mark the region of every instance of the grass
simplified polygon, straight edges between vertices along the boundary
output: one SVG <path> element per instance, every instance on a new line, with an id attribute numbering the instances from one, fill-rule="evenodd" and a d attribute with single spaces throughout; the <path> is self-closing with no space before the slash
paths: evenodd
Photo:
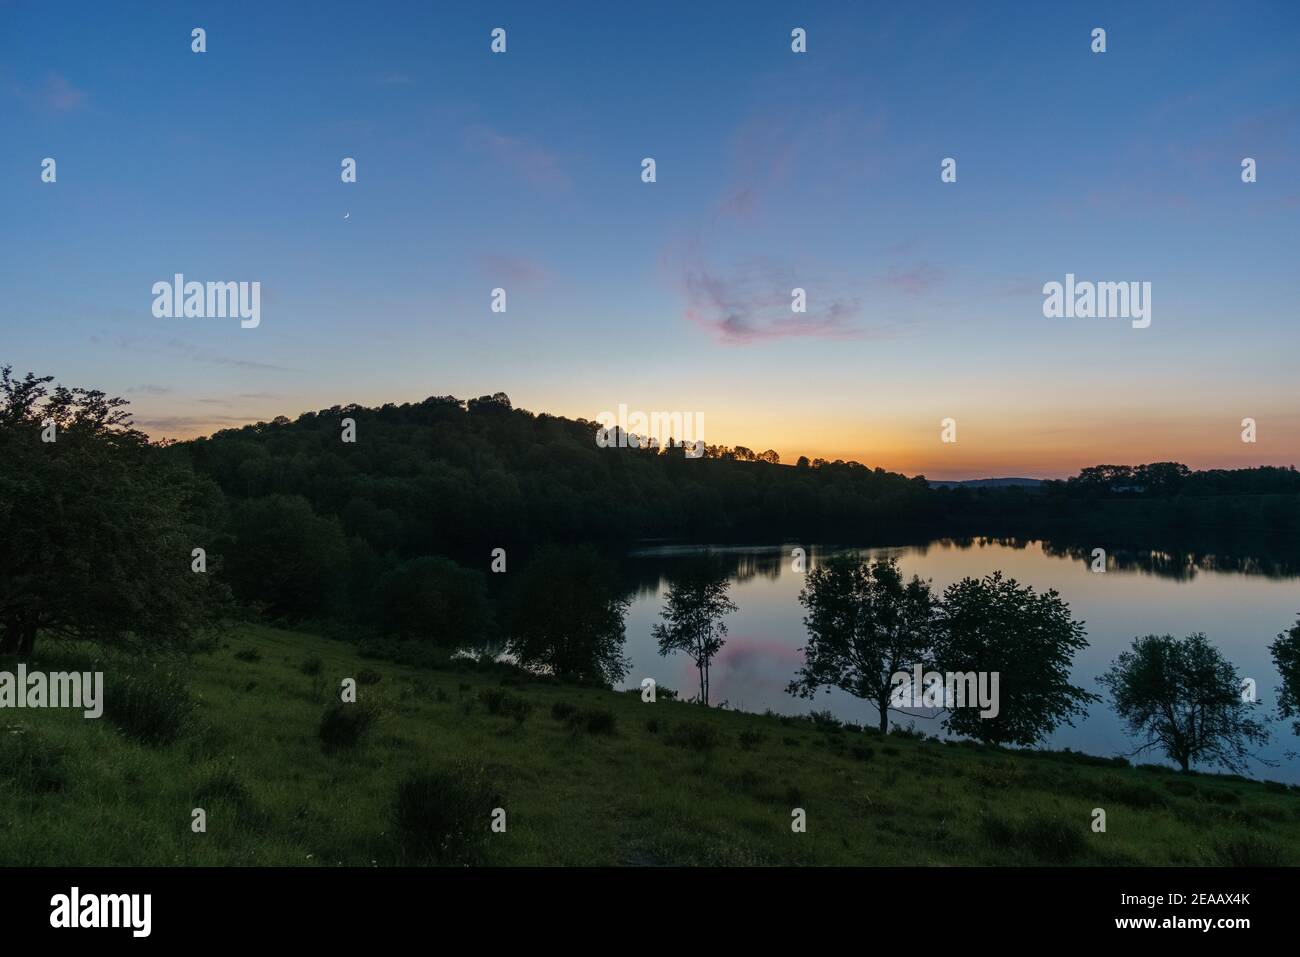
<path id="1" fill-rule="evenodd" d="M 0 865 L 386 865 L 417 862 L 504 865 L 812 865 L 1173 865 L 1300 864 L 1300 790 L 1223 775 L 1191 775 L 1064 752 L 1022 752 L 851 730 L 832 721 L 737 713 L 667 700 L 644 704 L 639 695 L 515 679 L 504 693 L 499 669 L 425 668 L 361 658 L 350 644 L 264 627 L 243 627 L 179 670 L 189 678 L 185 696 L 163 682 L 158 696 L 135 696 L 126 724 L 153 709 L 180 730 L 161 736 L 124 732 L 109 718 L 85 720 L 79 711 L 0 712 Z M 346 747 L 323 747 L 322 717 L 339 699 L 340 682 L 366 670 L 381 680 L 358 684 L 356 706 L 383 715 Z M 103 662 L 108 707 L 118 673 L 134 669 L 110 657 Z M 505 809 L 506 830 L 492 833 L 489 804 Z M 807 833 L 791 833 L 792 808 L 807 811 Z M 1106 810 L 1106 833 L 1091 831 L 1094 807 Z M 192 811 L 206 810 L 206 833 L 191 831 Z"/>

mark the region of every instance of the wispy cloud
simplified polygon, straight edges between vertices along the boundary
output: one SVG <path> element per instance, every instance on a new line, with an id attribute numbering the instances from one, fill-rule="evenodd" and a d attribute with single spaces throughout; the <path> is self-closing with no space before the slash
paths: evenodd
<path id="1" fill-rule="evenodd" d="M 510 136 L 483 125 L 469 127 L 465 132 L 465 142 L 467 147 L 486 156 L 536 188 L 566 191 L 571 188 L 571 182 L 561 168 L 558 157 L 555 153 L 525 136 Z"/>
<path id="2" fill-rule="evenodd" d="M 230 356 L 219 351 L 174 337 L 164 340 L 149 337 L 129 336 L 110 336 L 90 335 L 87 340 L 95 345 L 111 345 L 128 352 L 152 354 L 165 354 L 195 362 L 253 370 L 283 372 L 296 371 L 287 367 Z"/>
<path id="3" fill-rule="evenodd" d="M 479 264 L 485 275 L 517 284 L 525 284 L 543 281 L 547 278 L 547 271 L 533 258 L 503 254 L 484 253 L 479 256 Z"/>
<path id="4" fill-rule="evenodd" d="M 858 338 L 864 334 L 852 324 L 862 309 L 857 298 L 833 298 L 819 305 L 815 291 L 809 293 L 808 313 L 792 312 L 792 290 L 797 284 L 792 281 L 788 270 L 768 260 L 752 260 L 726 274 L 717 273 L 701 260 L 686 266 L 682 275 L 687 303 L 684 315 L 689 321 L 712 332 L 723 344 L 740 345 L 767 340 L 798 337 Z"/>
<path id="5" fill-rule="evenodd" d="M 942 283 L 946 277 L 946 270 L 936 264 L 928 262 L 919 262 L 901 266 L 891 266 L 881 280 L 887 287 L 911 296 L 919 296 L 929 292 Z"/>
<path id="6" fill-rule="evenodd" d="M 87 105 L 88 95 L 60 73 L 49 73 L 39 84 L 33 87 L 15 83 L 10 86 L 11 93 L 32 108 L 45 111 L 63 113 L 77 110 Z"/>

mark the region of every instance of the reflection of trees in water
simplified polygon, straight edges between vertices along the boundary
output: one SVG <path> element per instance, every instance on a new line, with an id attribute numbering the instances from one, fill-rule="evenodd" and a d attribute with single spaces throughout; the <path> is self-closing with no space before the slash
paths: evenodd
<path id="1" fill-rule="evenodd" d="M 965 536 L 882 546 L 847 547 L 788 544 L 780 546 L 714 546 L 709 549 L 723 564 L 732 582 L 741 585 L 757 577 L 775 581 L 784 573 L 793 573 L 793 549 L 800 547 L 806 551 L 805 568 L 810 569 L 836 553 L 854 552 L 884 555 L 905 551 L 924 557 L 933 548 L 977 548 L 996 546 L 1018 550 L 1040 545 L 1045 555 L 1076 560 L 1091 568 L 1094 548 L 1106 549 L 1108 569 L 1129 572 L 1143 572 L 1180 581 L 1190 581 L 1200 572 L 1234 573 L 1277 579 L 1300 577 L 1300 546 L 1281 550 L 1260 541 L 1243 545 L 1173 544 L 1150 548 L 1112 547 L 1100 542 L 1084 544 L 1015 537 Z M 623 560 L 623 580 L 627 593 L 639 598 L 663 593 L 681 557 L 703 551 L 706 545 L 671 545 L 633 551 Z"/>
<path id="2" fill-rule="evenodd" d="M 804 549 L 804 569 L 809 570 L 833 555 L 845 552 L 870 553 L 874 555 L 901 554 L 905 549 L 924 556 L 932 545 L 955 544 L 966 539 L 899 543 L 886 546 L 824 546 L 793 543 L 777 546 L 749 546 L 666 545 L 634 550 L 623 561 L 623 580 L 627 593 L 639 598 L 660 593 L 667 587 L 682 557 L 708 550 L 721 562 L 733 584 L 743 584 L 757 577 L 775 581 L 784 573 L 801 574 L 794 571 L 794 548 Z"/>
<path id="3" fill-rule="evenodd" d="M 704 546 L 666 546 L 634 552 L 624 560 L 624 581 L 626 590 L 639 598 L 657 594 L 665 590 L 682 558 L 705 551 Z M 797 546 L 792 545 L 787 548 L 778 546 L 757 549 L 749 547 L 737 548 L 716 547 L 709 549 L 720 563 L 733 583 L 742 584 L 760 576 L 773 582 L 780 577 L 783 561 L 789 566 L 791 550 Z"/>
<path id="4" fill-rule="evenodd" d="M 1200 572 L 1236 573 L 1273 579 L 1284 579 L 1300 576 L 1300 554 L 1263 550 L 1258 553 L 1235 553 L 1187 546 L 1143 549 L 1123 548 L 1109 548 L 1102 544 L 1080 545 L 1048 542 L 1041 543 L 1045 554 L 1077 560 L 1091 568 L 1093 550 L 1098 547 L 1106 549 L 1107 567 L 1123 571 L 1139 571 L 1182 581 L 1190 581 Z"/>

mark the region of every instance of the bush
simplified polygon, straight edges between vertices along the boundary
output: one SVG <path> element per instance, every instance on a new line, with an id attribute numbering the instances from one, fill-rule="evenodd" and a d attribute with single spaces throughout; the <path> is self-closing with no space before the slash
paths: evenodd
<path id="1" fill-rule="evenodd" d="M 245 826 L 255 826 L 265 822 L 265 817 L 257 810 L 250 792 L 240 779 L 233 768 L 225 767 L 216 772 L 201 783 L 194 793 L 194 805 L 207 808 L 213 801 L 227 802 L 234 809 L 237 822 Z"/>
<path id="2" fill-rule="evenodd" d="M 854 745 L 851 749 L 851 753 L 855 759 L 863 761 L 870 761 L 874 756 L 874 749 L 868 746 Z"/>
<path id="3" fill-rule="evenodd" d="M 1198 796 L 1201 800 L 1218 805 L 1237 805 L 1241 803 L 1240 796 L 1234 791 L 1217 788 L 1207 788 L 1198 792 Z"/>
<path id="4" fill-rule="evenodd" d="M 300 664 L 299 669 L 302 674 L 313 677 L 321 674 L 323 669 L 323 660 L 318 656 L 311 656 L 306 659 Z"/>
<path id="5" fill-rule="evenodd" d="M 566 722 L 577 710 L 576 706 L 566 701 L 557 701 L 552 705 L 551 712 L 552 717 L 557 721 Z"/>
<path id="6" fill-rule="evenodd" d="M 597 708 L 577 710 L 567 718 L 569 727 L 574 730 L 584 730 L 591 734 L 597 734 L 614 735 L 616 728 L 616 715 L 607 709 Z"/>
<path id="7" fill-rule="evenodd" d="M 744 729 L 738 736 L 741 747 L 745 750 L 753 750 L 761 744 L 766 737 L 763 733 L 750 729 Z"/>
<path id="8" fill-rule="evenodd" d="M 842 723 L 828 710 L 823 711 L 814 711 L 809 714 L 809 718 L 818 730 L 836 732 L 842 730 Z"/>
<path id="9" fill-rule="evenodd" d="M 325 752 L 333 752 L 356 747 L 364 736 L 379 718 L 379 709 L 368 702 L 346 703 L 336 700 L 325 709 L 319 725 L 318 734 Z"/>
<path id="10" fill-rule="evenodd" d="M 1279 866 L 1290 863 L 1279 846 L 1254 835 L 1248 834 L 1218 841 L 1215 846 L 1213 854 L 1213 863 L 1220 866 L 1235 867 L 1260 866 Z"/>
<path id="11" fill-rule="evenodd" d="M 134 673 L 111 672 L 106 678 L 104 713 L 115 726 L 127 736 L 140 743 L 150 745 L 165 745 L 178 739 L 190 727 L 195 705 L 183 680 L 179 675 L 156 666 Z"/>
<path id="12" fill-rule="evenodd" d="M 1034 814 L 1023 820 L 1014 821 L 994 815 L 985 815 L 980 822 L 986 839 L 996 847 L 1004 849 L 1023 849 L 1039 861 L 1049 863 L 1068 863 L 1083 855 L 1087 850 L 1086 837 L 1079 826 L 1061 818 L 1040 814 Z"/>
<path id="13" fill-rule="evenodd" d="M 1128 781 L 1121 778 L 1112 776 L 1102 780 L 1099 792 L 1103 798 L 1114 800 L 1132 807 L 1142 809 L 1150 809 L 1164 807 L 1167 802 L 1161 794 L 1147 785 Z"/>
<path id="14" fill-rule="evenodd" d="M 661 728 L 660 720 L 656 717 L 651 717 L 646 720 L 645 727 L 648 733 L 654 734 L 658 734 Z"/>
<path id="15" fill-rule="evenodd" d="M 361 658 L 386 660 L 403 665 L 434 670 L 447 670 L 450 666 L 452 654 L 451 650 L 420 642 L 376 639 L 368 639 L 358 644 L 358 654 Z"/>
<path id="16" fill-rule="evenodd" d="M 700 752 L 710 751 L 717 745 L 718 735 L 716 729 L 710 724 L 692 721 L 676 724 L 665 737 L 665 742 L 673 746 L 681 747 Z"/>
<path id="17" fill-rule="evenodd" d="M 531 711 L 533 706 L 528 700 L 500 688 L 485 688 L 479 691 L 479 699 L 483 703 L 490 714 L 512 717 L 517 722 L 522 723 L 527 717 Z"/>
<path id="18" fill-rule="evenodd" d="M 1082 855 L 1087 849 L 1086 838 L 1080 826 L 1063 819 L 1039 814 L 1031 816 L 1020 829 L 1020 840 L 1038 860 L 1054 863 L 1066 863 Z"/>
<path id="19" fill-rule="evenodd" d="M 0 781 L 11 779 L 19 789 L 29 792 L 46 793 L 61 790 L 66 783 L 66 771 L 63 761 L 67 749 L 52 746 L 33 730 L 18 726 L 0 726 Z"/>
<path id="20" fill-rule="evenodd" d="M 380 683 L 383 678 L 382 674 L 371 669 L 364 669 L 356 674 L 356 681 L 358 685 L 366 686 Z"/>
<path id="21" fill-rule="evenodd" d="M 251 663 L 256 662 L 261 660 L 262 656 L 261 652 L 256 648 L 249 647 L 241 650 L 235 653 L 233 657 L 238 660 Z"/>
<path id="22" fill-rule="evenodd" d="M 470 764 L 461 764 L 450 768 L 411 773 L 399 780 L 394 805 L 395 830 L 400 842 L 400 855 L 406 862 L 456 865 L 476 863 L 480 860 L 483 845 L 490 833 L 491 813 L 501 802 L 484 769 Z"/>

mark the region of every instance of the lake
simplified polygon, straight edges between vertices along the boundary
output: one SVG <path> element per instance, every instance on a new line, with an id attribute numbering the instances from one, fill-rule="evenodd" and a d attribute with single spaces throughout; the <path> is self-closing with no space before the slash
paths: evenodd
<path id="1" fill-rule="evenodd" d="M 1093 573 L 1090 549 L 1072 549 L 1039 542 L 976 540 L 890 547 L 834 549 L 805 546 L 810 567 L 835 552 L 852 551 L 868 557 L 895 557 L 905 575 L 931 579 L 936 594 L 955 581 L 999 571 L 1041 592 L 1054 587 L 1086 629 L 1090 645 L 1075 656 L 1072 682 L 1094 692 L 1103 693 L 1096 680 L 1137 635 L 1169 633 L 1180 637 L 1200 630 L 1236 667 L 1240 676 L 1255 679 L 1263 711 L 1273 712 L 1278 677 L 1266 646 L 1295 622 L 1300 608 L 1300 569 L 1290 563 L 1174 552 L 1112 552 L 1106 573 Z M 839 719 L 875 726 L 875 707 L 836 689 L 813 700 L 794 698 L 784 690 L 802 662 L 801 648 L 806 638 L 798 597 L 805 575 L 793 570 L 791 545 L 761 547 L 709 546 L 729 564 L 736 612 L 726 618 L 730 636 L 711 669 L 711 703 L 745 711 L 799 714 L 828 709 Z M 697 671 L 686 654 L 662 658 L 652 637 L 674 563 L 700 546 L 661 546 L 634 550 L 626 561 L 633 600 L 627 616 L 627 653 L 633 664 L 624 687 L 638 687 L 645 676 L 690 698 L 698 689 Z M 1105 756 L 1127 754 L 1137 746 L 1104 702 L 1092 705 L 1088 716 L 1056 731 L 1044 744 Z M 1286 759 L 1286 751 L 1300 748 L 1288 722 L 1272 721 L 1273 741 L 1258 754 L 1279 764 L 1270 768 L 1252 761 L 1251 776 L 1300 783 L 1300 762 Z M 892 720 L 939 734 L 940 720 L 899 715 Z M 1134 762 L 1164 761 L 1157 752 L 1144 752 Z"/>

